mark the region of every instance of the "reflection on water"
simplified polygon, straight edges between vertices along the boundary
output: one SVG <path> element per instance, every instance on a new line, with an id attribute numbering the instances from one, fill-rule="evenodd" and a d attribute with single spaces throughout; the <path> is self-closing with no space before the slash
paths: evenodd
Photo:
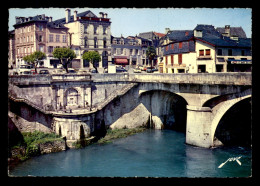
<path id="1" fill-rule="evenodd" d="M 73 150 L 39 156 L 22 163 L 9 172 L 10 175 L 17 176 L 26 176 L 30 175 L 39 176 L 76 176 L 99 177 L 188 177 L 249 177 L 251 174 L 251 150 L 235 147 L 208 149 L 191 146 L 185 144 L 185 134 L 169 130 L 147 130 L 147 131 L 123 139 L 119 139 L 110 144 L 102 145 L 92 145 L 83 149 Z M 217 167 L 229 158 L 241 156 L 241 167 L 236 161 L 228 162 L 221 168 Z"/>

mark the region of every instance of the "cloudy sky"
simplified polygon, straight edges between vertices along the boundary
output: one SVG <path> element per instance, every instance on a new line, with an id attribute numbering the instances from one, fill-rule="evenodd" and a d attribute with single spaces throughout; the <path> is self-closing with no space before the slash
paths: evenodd
<path id="1" fill-rule="evenodd" d="M 252 22 L 252 10 L 249 8 L 133 8 L 110 8 L 106 9 L 102 8 L 71 8 L 72 15 L 75 9 L 80 13 L 84 11 L 90 10 L 97 16 L 99 16 L 99 12 L 104 12 L 108 14 L 108 18 L 110 18 L 111 24 L 111 34 L 116 37 L 123 35 L 124 37 L 137 35 L 142 32 L 146 32 L 153 31 L 163 33 L 165 32 L 165 28 L 169 28 L 173 30 L 191 30 L 195 28 L 197 24 L 205 24 L 212 25 L 216 27 L 223 27 L 228 24 L 232 27 L 242 27 L 246 33 L 247 37 L 251 37 L 252 31 L 251 32 Z M 17 8 L 11 8 L 9 11 L 9 19 L 8 24 L 9 30 L 14 30 L 13 26 L 15 23 L 15 16 L 21 16 L 26 17 L 44 14 L 47 16 L 52 16 L 54 20 L 66 17 L 65 16 L 65 8 L 39 8 L 41 9 L 27 8 L 23 9 Z"/>

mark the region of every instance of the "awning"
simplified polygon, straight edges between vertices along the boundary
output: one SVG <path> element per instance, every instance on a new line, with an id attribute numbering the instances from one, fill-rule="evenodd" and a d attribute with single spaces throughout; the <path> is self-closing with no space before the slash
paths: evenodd
<path id="1" fill-rule="evenodd" d="M 233 60 L 227 60 L 232 64 L 252 64 L 252 60 L 235 60 L 231 59 Z"/>
<path id="2" fill-rule="evenodd" d="M 118 64 L 123 64 L 128 65 L 128 60 L 125 58 L 115 58 L 115 63 Z"/>

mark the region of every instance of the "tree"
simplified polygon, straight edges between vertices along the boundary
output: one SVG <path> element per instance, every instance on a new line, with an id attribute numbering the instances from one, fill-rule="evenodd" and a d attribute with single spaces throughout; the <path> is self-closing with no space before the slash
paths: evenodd
<path id="1" fill-rule="evenodd" d="M 27 62 L 28 63 L 33 65 L 35 69 L 35 73 L 37 73 L 37 67 L 40 61 L 41 60 L 46 58 L 46 54 L 40 51 L 35 51 L 35 52 L 31 54 L 24 57 L 23 56 L 23 60 Z"/>
<path id="2" fill-rule="evenodd" d="M 75 57 L 76 59 L 76 55 L 75 53 L 72 49 L 68 48 L 55 48 L 53 52 L 53 56 L 56 58 L 58 58 L 60 62 L 63 65 L 63 69 L 64 67 L 66 71 L 68 74 L 68 66 Z"/>
<path id="3" fill-rule="evenodd" d="M 97 73 L 98 71 L 97 72 L 97 67 L 96 63 L 100 61 L 101 58 L 98 52 L 96 51 L 87 51 L 89 52 L 85 52 L 82 56 L 83 59 L 86 60 L 90 61 L 95 69 Z"/>
<path id="4" fill-rule="evenodd" d="M 155 57 L 156 55 L 156 51 L 154 47 L 152 46 L 148 46 L 147 50 L 146 51 L 146 55 L 149 60 L 150 65 L 151 65 L 152 67 L 151 62 Z"/>

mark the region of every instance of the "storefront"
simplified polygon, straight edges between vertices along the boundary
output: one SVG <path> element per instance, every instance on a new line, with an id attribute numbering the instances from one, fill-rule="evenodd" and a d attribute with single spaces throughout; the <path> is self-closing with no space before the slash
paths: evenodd
<path id="1" fill-rule="evenodd" d="M 230 72 L 252 72 L 252 62 L 253 61 L 249 60 L 244 59 L 246 60 L 240 59 L 242 60 L 229 59 L 227 62 L 227 71 Z"/>
<path id="2" fill-rule="evenodd" d="M 123 65 L 121 66 L 129 65 L 129 59 L 128 61 L 127 56 L 123 56 L 121 57 L 115 57 L 114 60 L 114 64 L 117 65 Z"/>

